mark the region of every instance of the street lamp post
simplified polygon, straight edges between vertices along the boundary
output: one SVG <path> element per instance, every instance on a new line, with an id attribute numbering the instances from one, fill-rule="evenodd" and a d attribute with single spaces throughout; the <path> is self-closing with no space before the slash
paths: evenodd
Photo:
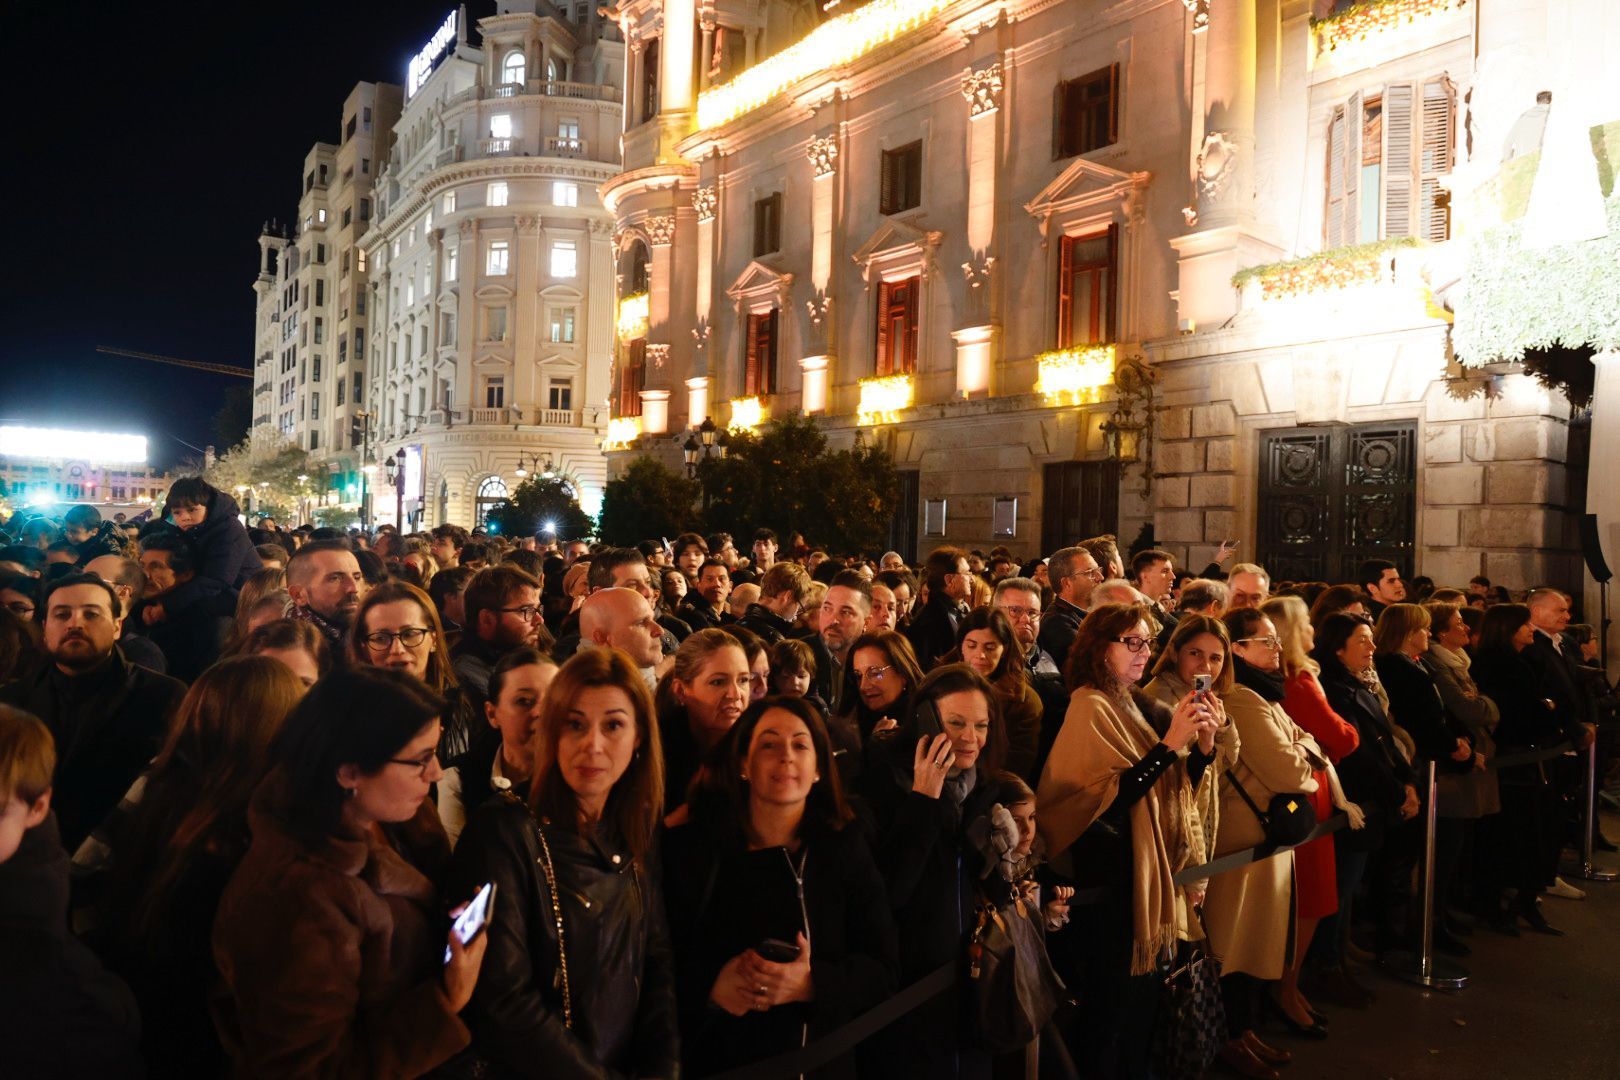
<path id="1" fill-rule="evenodd" d="M 396 511 L 395 524 L 401 536 L 404 536 L 403 501 L 405 485 L 405 471 L 406 453 L 402 447 L 395 455 L 384 459 L 389 482 L 394 486 L 396 495 Z"/>

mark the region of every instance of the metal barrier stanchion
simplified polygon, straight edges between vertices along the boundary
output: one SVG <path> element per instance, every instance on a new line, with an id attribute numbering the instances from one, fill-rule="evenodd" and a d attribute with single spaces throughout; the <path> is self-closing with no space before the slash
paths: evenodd
<path id="1" fill-rule="evenodd" d="M 1388 953 L 1382 963 L 1396 976 L 1429 988 L 1444 991 L 1456 991 L 1466 987 L 1469 975 L 1464 968 L 1444 958 L 1436 958 L 1433 953 L 1433 929 L 1435 913 L 1435 879 L 1437 811 L 1436 800 L 1436 767 L 1433 761 L 1428 763 L 1425 826 L 1425 837 L 1421 889 L 1422 894 L 1420 951 L 1415 954 L 1404 950 Z"/>
<path id="2" fill-rule="evenodd" d="M 1614 882 L 1617 874 L 1613 871 L 1596 867 L 1593 861 L 1594 838 L 1598 823 L 1597 792 L 1597 746 L 1595 738 L 1587 750 L 1585 805 L 1585 819 L 1579 864 L 1570 872 L 1584 880 L 1596 882 Z"/>

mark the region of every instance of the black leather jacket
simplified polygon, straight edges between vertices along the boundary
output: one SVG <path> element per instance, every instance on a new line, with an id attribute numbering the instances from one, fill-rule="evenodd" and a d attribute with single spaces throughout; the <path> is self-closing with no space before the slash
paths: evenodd
<path id="1" fill-rule="evenodd" d="M 573 1026 L 566 1029 L 554 912 L 533 819 L 525 805 L 514 798 L 493 798 L 473 812 L 456 850 L 445 894 L 454 899 L 469 897 L 487 881 L 498 885 L 487 950 L 474 995 L 463 1016 L 473 1034 L 474 1048 L 495 1077 L 676 1077 L 679 1057 L 673 954 L 655 872 L 634 863 L 622 844 L 609 835 L 588 839 L 556 825 L 544 826 L 562 901 Z"/>

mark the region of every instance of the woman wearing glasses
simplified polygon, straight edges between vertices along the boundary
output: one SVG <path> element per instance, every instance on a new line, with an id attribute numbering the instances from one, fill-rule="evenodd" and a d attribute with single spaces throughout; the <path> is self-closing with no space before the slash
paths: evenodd
<path id="1" fill-rule="evenodd" d="M 546 695 L 539 724 L 534 780 L 527 790 L 488 800 L 473 812 L 457 848 L 447 890 L 453 895 L 470 894 L 489 881 L 497 884 L 497 910 L 489 931 L 489 959 L 467 1013 L 477 1055 L 490 1077 L 674 1077 L 678 1051 L 673 959 L 661 895 L 651 864 L 662 799 L 663 762 L 650 696 L 633 660 L 617 649 L 591 648 L 578 653 L 557 672 Z"/>
<path id="2" fill-rule="evenodd" d="M 957 625 L 956 649 L 945 660 L 966 663 L 990 683 L 999 697 L 1007 736 L 1006 770 L 1029 780 L 1039 750 L 1042 707 L 1040 696 L 1031 685 L 1023 659 L 1023 650 L 1005 612 L 985 606 L 972 609 Z"/>
<path id="3" fill-rule="evenodd" d="M 248 816 L 252 842 L 225 890 L 213 925 L 213 950 L 223 992 L 214 998 L 214 1022 L 237 1075 L 417 1076 L 437 1068 L 469 1044 L 469 1032 L 458 1017 L 477 981 L 487 934 L 464 946 L 446 927 L 435 882 L 449 859 L 449 846 L 427 794 L 442 774 L 436 754 L 445 702 L 416 679 L 396 671 L 357 668 L 335 672 L 319 681 L 290 714 L 271 753 L 271 773 L 255 792 Z"/>
<path id="4" fill-rule="evenodd" d="M 999 701 L 991 685 L 965 664 L 945 664 L 932 671 L 913 691 L 909 715 L 897 730 L 875 735 L 861 779 L 877 839 L 875 851 L 899 932 L 900 985 L 906 985 L 963 956 L 974 921 L 977 882 L 981 880 L 982 857 L 967 835 L 968 825 L 991 810 L 998 789 L 991 781 L 1006 755 Z M 991 1056 L 974 1045 L 971 1029 L 962 1024 L 966 1005 L 956 994 L 946 994 L 907 1015 L 873 1041 L 873 1075 L 989 1077 Z"/>
<path id="5" fill-rule="evenodd" d="M 1253 807 L 1266 808 L 1278 794 L 1297 793 L 1307 800 L 1319 788 L 1313 772 L 1327 763 L 1316 741 L 1290 718 L 1283 705 L 1286 694 L 1280 637 L 1271 619 L 1254 607 L 1229 611 L 1224 620 L 1232 646 L 1234 683 L 1222 703 L 1241 740 L 1238 761 L 1223 785 L 1214 857 L 1264 843 L 1266 831 Z M 1276 1060 L 1257 1052 L 1254 1030 L 1261 1022 L 1260 1010 L 1268 1000 L 1265 983 L 1281 980 L 1291 961 L 1295 937 L 1294 856 L 1290 850 L 1211 878 L 1204 907 L 1204 918 L 1212 948 L 1223 962 L 1222 986 L 1230 1040 L 1221 1050 L 1221 1059 L 1246 1076 L 1274 1076 Z M 1295 1024 L 1299 1032 L 1326 1038 L 1327 1030 L 1314 1015 L 1310 1026 Z"/>
<path id="6" fill-rule="evenodd" d="M 1186 693 L 1172 710 L 1136 688 L 1151 657 L 1153 637 L 1148 606 L 1110 604 L 1097 607 L 1084 619 L 1068 656 L 1065 674 L 1073 693 L 1065 720 L 1044 766 L 1037 791 L 1037 818 L 1059 884 L 1078 887 L 1069 927 L 1047 938 L 1055 967 L 1087 1007 L 1078 1011 L 1063 1036 L 1083 1076 L 1146 1078 L 1160 998 L 1159 975 L 1173 957 L 1177 941 L 1202 936 L 1189 920 L 1186 897 L 1173 875 L 1195 862 L 1199 824 L 1195 797 L 1214 758 L 1219 719 L 1212 707 Z"/>
<path id="7" fill-rule="evenodd" d="M 411 676 L 448 702 L 442 718 L 443 738 L 438 749 L 442 762 L 451 761 L 470 750 L 474 734 L 480 726 L 471 698 L 463 694 L 458 685 L 435 605 L 423 590 L 403 582 L 389 581 L 370 589 L 361 601 L 351 626 L 349 647 L 352 663 L 400 671 Z"/>

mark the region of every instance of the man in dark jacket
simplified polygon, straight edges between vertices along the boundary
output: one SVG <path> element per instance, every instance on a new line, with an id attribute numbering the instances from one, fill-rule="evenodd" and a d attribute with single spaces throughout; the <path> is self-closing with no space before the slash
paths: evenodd
<path id="1" fill-rule="evenodd" d="M 140 545 L 140 568 L 146 581 L 140 601 L 126 608 L 126 620 L 147 635 L 166 657 L 165 673 L 190 683 L 217 659 L 223 641 L 231 630 L 237 594 L 214 580 L 197 578 L 195 550 L 187 536 L 170 529 L 148 535 Z M 178 593 L 190 595 L 186 604 L 174 605 L 168 599 Z M 132 651 L 129 658 L 139 661 Z"/>
<path id="2" fill-rule="evenodd" d="M 965 602 L 972 596 L 968 557 L 959 548 L 941 547 L 931 552 L 925 561 L 924 568 L 929 595 L 926 604 L 914 617 L 906 631 L 922 671 L 927 673 L 940 658 L 954 649 L 957 623 Z"/>
<path id="3" fill-rule="evenodd" d="M 1048 560 L 1049 580 L 1055 595 L 1053 602 L 1043 617 L 1038 639 L 1039 646 L 1048 652 L 1060 671 L 1064 670 L 1070 649 L 1087 614 L 1092 591 L 1105 577 L 1095 557 L 1085 547 L 1073 546 L 1058 550 Z"/>
<path id="4" fill-rule="evenodd" d="M 48 585 L 44 600 L 44 648 L 51 661 L 31 677 L 0 688 L 0 704 L 14 705 L 42 719 L 54 738 L 58 757 L 54 785 L 54 800 L 64 845 L 73 851 L 110 812 L 160 749 L 171 715 L 186 691 L 183 683 L 129 663 L 116 644 L 122 623 L 115 591 L 95 575 L 74 574 Z"/>
<path id="5" fill-rule="evenodd" d="M 749 605 L 738 625 L 755 633 L 769 645 L 774 645 L 789 636 L 793 636 L 797 628 L 795 623 L 810 583 L 809 575 L 796 563 L 784 562 L 774 564 L 762 575 L 759 583 L 760 593 L 757 601 Z"/>
<path id="6" fill-rule="evenodd" d="M 733 586 L 726 565 L 717 558 L 705 558 L 699 568 L 694 586 L 677 612 L 678 616 L 695 630 L 721 627 L 725 621 L 725 602 Z"/>
<path id="7" fill-rule="evenodd" d="M 97 557 L 114 554 L 123 555 L 126 546 L 121 528 L 117 524 L 104 521 L 96 507 L 88 505 L 78 505 L 69 509 L 63 516 L 63 538 L 76 546 L 77 565 L 84 566 Z"/>

